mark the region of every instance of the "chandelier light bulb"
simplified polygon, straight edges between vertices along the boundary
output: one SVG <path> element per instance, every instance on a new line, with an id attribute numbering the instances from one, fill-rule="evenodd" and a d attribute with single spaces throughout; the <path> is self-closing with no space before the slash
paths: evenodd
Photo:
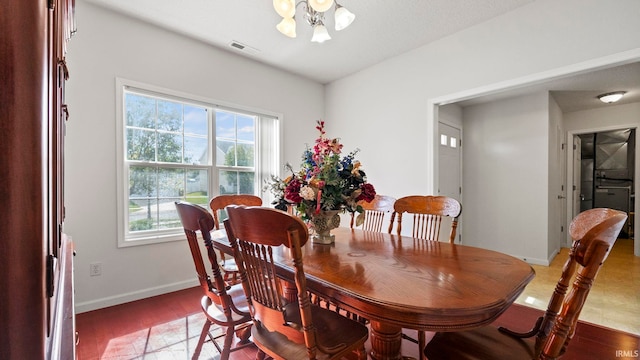
<path id="1" fill-rule="evenodd" d="M 334 2 L 334 0 L 308 0 L 307 2 L 310 7 L 314 10 L 320 12 L 324 12 L 328 10 L 333 6 Z"/>
<path id="2" fill-rule="evenodd" d="M 602 102 L 607 103 L 613 103 L 618 101 L 627 93 L 624 91 L 618 91 L 616 92 L 608 93 L 600 95 L 598 97 Z"/>
<path id="3" fill-rule="evenodd" d="M 295 0 L 273 0 L 273 5 L 275 10 L 281 17 L 286 18 L 293 18 L 295 14 L 295 10 L 296 8 L 295 4 Z"/>
<path id="4" fill-rule="evenodd" d="M 348 10 L 342 6 L 336 3 L 335 18 L 335 30 L 339 31 L 349 26 L 355 19 L 355 15 Z"/>
<path id="5" fill-rule="evenodd" d="M 283 34 L 291 38 L 296 38 L 296 23 L 294 19 L 292 18 L 283 18 L 283 20 L 276 26 L 277 30 L 281 32 Z"/>
<path id="6" fill-rule="evenodd" d="M 325 26 L 321 23 L 319 23 L 314 27 L 314 31 L 313 36 L 311 40 L 313 42 L 322 43 L 326 41 L 331 39 L 331 38 Z"/>
<path id="7" fill-rule="evenodd" d="M 322 43 L 332 38 L 324 24 L 326 12 L 334 7 L 335 28 L 336 32 L 346 28 L 355 20 L 355 15 L 341 5 L 335 0 L 272 0 L 274 9 L 283 19 L 276 25 L 276 29 L 285 36 L 292 38 L 296 38 L 296 12 L 298 5 L 303 5 L 304 13 L 300 15 L 305 19 L 307 24 L 313 28 L 312 42 Z"/>

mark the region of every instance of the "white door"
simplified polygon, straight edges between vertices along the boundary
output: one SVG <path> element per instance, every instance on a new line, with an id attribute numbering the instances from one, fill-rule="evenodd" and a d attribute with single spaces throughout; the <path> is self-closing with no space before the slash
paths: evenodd
<path id="1" fill-rule="evenodd" d="M 581 138 L 575 134 L 573 137 L 573 185 L 572 183 L 573 191 L 573 202 L 572 219 L 580 213 L 582 197 L 581 184 L 582 179 L 581 178 Z M 567 231 L 567 246 L 570 247 L 571 245 L 571 240 L 570 236 Z"/>
<path id="2" fill-rule="evenodd" d="M 462 166 L 461 147 L 462 143 L 461 138 L 461 129 L 442 123 L 438 123 L 439 135 L 439 155 L 438 172 L 439 176 L 438 185 L 438 195 L 441 195 L 453 198 L 461 202 L 461 196 L 462 192 L 461 185 L 461 170 Z M 461 242 L 461 217 L 457 229 L 457 238 L 456 242 Z M 443 231 L 441 235 L 441 240 L 448 241 L 448 231 Z M 449 225 L 442 223 L 443 229 Z"/>

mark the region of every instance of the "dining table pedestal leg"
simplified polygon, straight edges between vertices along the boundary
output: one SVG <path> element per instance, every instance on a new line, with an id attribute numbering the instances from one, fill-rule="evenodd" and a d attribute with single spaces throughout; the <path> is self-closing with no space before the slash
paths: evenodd
<path id="1" fill-rule="evenodd" d="M 399 360 L 404 358 L 401 354 L 401 346 L 402 340 L 401 336 L 403 328 L 396 326 L 371 320 L 371 330 L 370 335 L 371 351 L 370 356 L 375 360 Z"/>

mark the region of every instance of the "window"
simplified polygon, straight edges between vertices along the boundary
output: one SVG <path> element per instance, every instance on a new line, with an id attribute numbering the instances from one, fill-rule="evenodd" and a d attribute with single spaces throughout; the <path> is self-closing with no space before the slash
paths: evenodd
<path id="1" fill-rule="evenodd" d="M 254 194 L 260 196 L 260 186 L 266 174 L 277 173 L 279 166 L 279 125 L 277 116 L 224 106 L 163 90 L 119 80 L 117 86 L 121 106 L 119 123 L 118 192 L 119 247 L 184 239 L 184 233 L 173 202 L 183 200 L 206 207 L 210 198 L 219 194 Z"/>

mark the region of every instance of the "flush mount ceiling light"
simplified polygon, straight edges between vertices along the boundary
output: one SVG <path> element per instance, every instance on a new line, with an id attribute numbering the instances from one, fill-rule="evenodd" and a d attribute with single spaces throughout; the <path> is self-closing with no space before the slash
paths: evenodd
<path id="1" fill-rule="evenodd" d="M 335 30 L 339 31 L 349 26 L 355 18 L 355 15 L 333 0 L 301 0 L 296 5 L 295 0 L 273 0 L 273 4 L 275 11 L 284 19 L 275 27 L 283 34 L 292 38 L 296 38 L 296 28 L 295 13 L 298 6 L 303 3 L 304 11 L 303 16 L 307 22 L 313 29 L 313 35 L 311 41 L 321 43 L 331 38 L 324 24 L 324 14 L 335 4 L 334 14 L 335 22 Z"/>
<path id="2" fill-rule="evenodd" d="M 613 103 L 618 101 L 627 93 L 624 91 L 616 91 L 618 92 L 613 92 L 604 94 L 597 96 L 598 99 L 605 103 Z"/>

